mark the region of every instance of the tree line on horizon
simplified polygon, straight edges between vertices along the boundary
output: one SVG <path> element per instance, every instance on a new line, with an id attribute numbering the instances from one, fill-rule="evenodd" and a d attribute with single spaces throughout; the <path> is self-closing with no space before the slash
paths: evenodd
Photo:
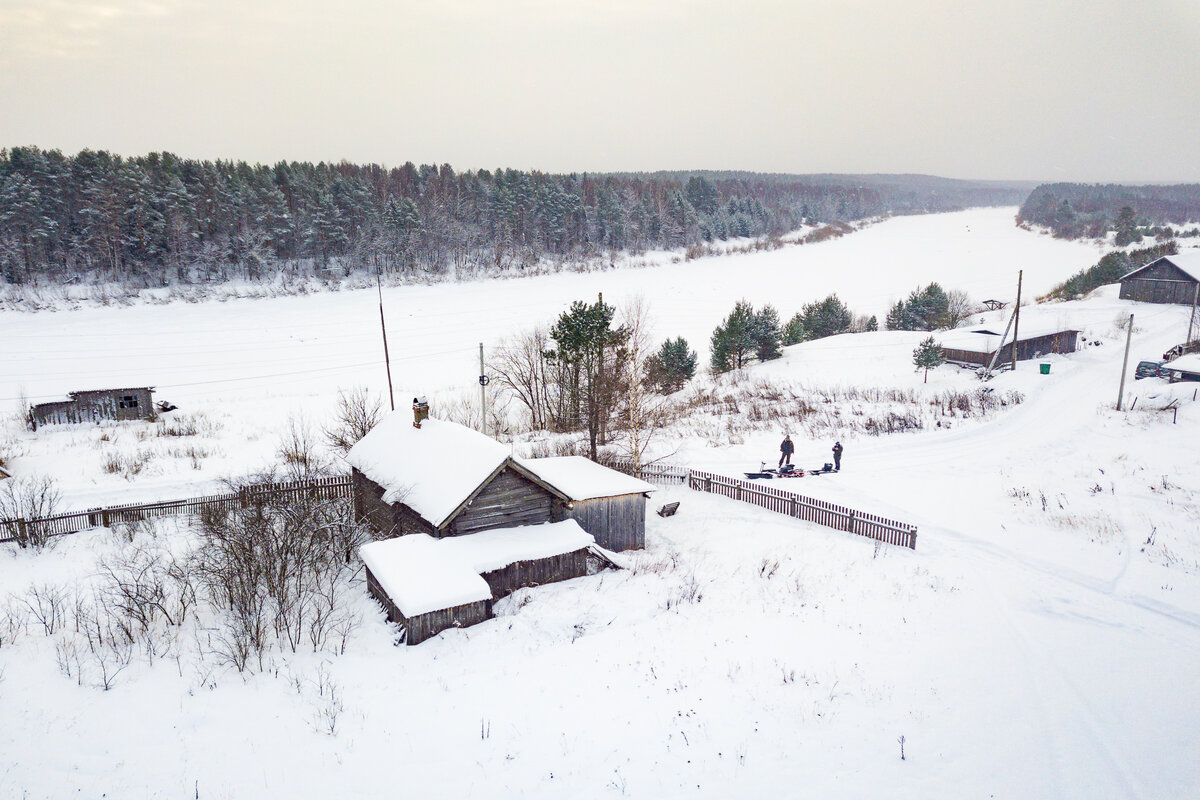
<path id="1" fill-rule="evenodd" d="M 1144 185 L 1055 183 L 1039 185 L 1022 203 L 1017 218 L 1019 223 L 1034 224 L 1048 228 L 1058 238 L 1103 238 L 1110 231 L 1117 231 L 1117 245 L 1123 246 L 1140 241 L 1143 235 L 1168 237 L 1172 234 L 1162 226 L 1192 226 L 1185 235 L 1200 237 L 1200 184 Z"/>
<path id="2" fill-rule="evenodd" d="M 357 271 L 430 276 L 532 268 L 544 259 L 585 260 L 610 253 L 682 248 L 727 238 L 775 236 L 809 223 L 845 221 L 916 210 L 950 210 L 990 196 L 990 187 L 965 185 L 955 194 L 905 185 L 856 185 L 846 181 L 822 183 L 786 176 L 731 173 L 675 174 L 556 174 L 508 169 L 456 172 L 451 166 L 281 162 L 269 166 L 238 161 L 202 161 L 160 152 L 131 158 L 89 149 L 74 155 L 32 147 L 0 148 L 0 280 L 11 284 L 61 283 L 86 279 L 117 280 L 140 288 L 236 279 L 263 280 L 279 273 L 337 278 Z"/>

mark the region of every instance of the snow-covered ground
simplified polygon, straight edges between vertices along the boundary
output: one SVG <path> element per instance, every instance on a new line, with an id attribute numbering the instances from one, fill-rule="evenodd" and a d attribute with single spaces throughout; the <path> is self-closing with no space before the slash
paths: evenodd
<path id="1" fill-rule="evenodd" d="M 342 656 L 274 654 L 269 669 L 249 676 L 201 666 L 202 629 L 172 657 L 136 660 L 108 693 L 66 678 L 57 670 L 54 637 L 31 632 L 0 654 L 0 797 L 332 796 L 711 797 L 771 795 L 829 797 L 1187 797 L 1200 785 L 1196 720 L 1200 718 L 1200 407 L 1183 388 L 1153 379 L 1126 383 L 1128 413 L 1114 411 L 1124 338 L 1117 317 L 1136 314 L 1130 368 L 1183 339 L 1189 309 L 1122 302 L 1107 288 L 1085 301 L 1024 309 L 1022 323 L 1077 326 L 1089 343 L 1078 354 L 1048 357 L 1050 375 L 1030 361 L 990 382 L 997 392 L 1019 391 L 1025 400 L 983 419 L 947 417 L 952 426 L 881 437 L 845 436 L 844 472 L 775 485 L 918 524 L 918 550 L 895 549 L 682 488 L 661 489 L 650 502 L 681 501 L 674 518 L 648 517 L 647 550 L 629 556 L 631 568 L 522 592 L 498 604 L 498 619 L 403 649 L 363 591 L 355 602 L 364 619 Z M 200 418 L 196 437 L 152 436 L 143 423 L 47 430 L 18 438 L 14 470 L 58 474 L 73 506 L 124 498 L 186 495 L 214 478 L 266 464 L 289 412 L 327 415 L 339 385 L 380 384 L 373 296 L 354 293 L 265 301 L 0 316 L 5 351 L 4 396 L 147 382 Z M 392 290 L 387 297 L 393 353 L 409 354 L 398 383 L 424 390 L 470 386 L 477 369 L 473 345 L 552 318 L 567 302 L 603 291 L 610 302 L 638 292 L 649 298 L 661 333 L 701 343 L 738 297 L 776 304 L 784 315 L 834 289 L 857 311 L 882 315 L 890 301 L 929 281 L 1009 300 L 1017 266 L 1030 297 L 1097 259 L 1096 250 L 1017 230 L 1010 209 L 892 220 L 829 243 L 631 271 Z M 829 391 L 841 387 L 898 388 L 920 396 L 979 388 L 971 372 L 944 365 L 923 381 L 910 365 L 917 334 L 882 333 L 839 337 L 789 348 L 784 359 L 749 369 L 743 380 Z M 30 584 L 87 584 L 99 557 L 119 546 L 112 533 L 96 531 L 67 538 L 47 554 L 0 553 L 0 594 L 23 594 Z M 775 453 L 782 430 L 762 429 L 733 444 L 696 437 L 671 442 L 679 462 L 736 475 Z M 187 456 L 156 455 L 132 481 L 100 469 L 106 451 L 195 446 L 210 451 L 193 471 Z M 797 464 L 812 467 L 826 460 L 831 440 L 797 440 Z M 341 697 L 336 736 L 326 734 L 332 685 Z M 186 542 L 188 533 L 167 522 L 158 535 L 169 543 Z M 1181 400 L 1178 417 L 1156 410 L 1167 392 Z"/>

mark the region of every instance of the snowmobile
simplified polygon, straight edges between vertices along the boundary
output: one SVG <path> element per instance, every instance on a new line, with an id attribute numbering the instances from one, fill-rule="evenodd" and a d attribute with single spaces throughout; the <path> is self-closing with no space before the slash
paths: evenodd
<path id="1" fill-rule="evenodd" d="M 805 473 L 803 469 L 797 469 L 793 464 L 786 464 L 778 468 L 779 469 L 766 467 L 766 462 L 760 462 L 760 471 L 754 472 L 745 472 L 746 477 L 752 479 L 788 478 L 799 477 L 803 477 Z"/>

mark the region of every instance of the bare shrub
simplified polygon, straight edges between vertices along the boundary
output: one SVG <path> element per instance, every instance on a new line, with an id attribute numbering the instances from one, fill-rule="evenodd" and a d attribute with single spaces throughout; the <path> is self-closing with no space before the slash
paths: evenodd
<path id="1" fill-rule="evenodd" d="M 28 610 L 33 621 L 41 625 L 46 636 L 53 635 L 66 624 L 68 593 L 61 587 L 48 584 L 30 586 L 25 595 L 19 598 Z"/>
<path id="2" fill-rule="evenodd" d="M 336 451 L 346 453 L 374 427 L 383 417 L 383 408 L 381 398 L 372 394 L 363 386 L 348 390 L 339 390 L 337 407 L 333 424 L 324 430 L 325 439 L 329 446 Z"/>
<path id="3" fill-rule="evenodd" d="M 319 436 L 315 428 L 303 416 L 289 416 L 288 423 L 276 452 L 288 477 L 293 480 L 324 475 L 330 471 L 331 464 L 329 460 L 319 449 Z"/>
<path id="4" fill-rule="evenodd" d="M 345 611 L 345 585 L 357 568 L 351 557 L 356 547 L 370 539 L 365 529 L 354 522 L 348 501 L 319 501 L 311 498 L 291 502 L 266 497 L 263 504 L 207 517 L 199 524 L 201 543 L 196 555 L 196 571 L 205 590 L 204 598 L 223 619 L 216 637 L 218 655 L 240 671 L 256 664 L 261 670 L 263 653 L 273 643 L 295 652 L 305 640 L 317 651 L 331 646 L 331 635 L 340 636 L 342 648 L 357 619 Z"/>
<path id="5" fill-rule="evenodd" d="M 0 484 L 0 529 L 16 540 L 21 548 L 41 549 L 49 543 L 50 538 L 40 526 L 22 524 L 22 520 L 32 520 L 53 515 L 58 509 L 61 499 L 61 494 L 55 481 L 47 475 L 20 479 L 9 479 Z"/>
<path id="6" fill-rule="evenodd" d="M 16 606 L 11 595 L 0 608 L 0 647 L 14 644 L 26 631 L 26 624 L 27 614 L 24 609 Z"/>

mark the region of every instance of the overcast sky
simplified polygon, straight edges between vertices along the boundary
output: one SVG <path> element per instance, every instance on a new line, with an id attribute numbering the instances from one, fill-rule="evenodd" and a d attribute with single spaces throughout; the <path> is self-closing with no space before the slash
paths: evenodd
<path id="1" fill-rule="evenodd" d="M 952 177 L 1092 181 L 1199 181 L 1200 177 L 1200 0 L 1028 0 L 862 2 L 649 0 L 372 0 L 339 2 L 300 0 L 0 0 L 0 146 L 28 144 L 74 152 L 85 147 L 134 154 L 163 150 L 200 158 L 452 164 L 456 169 L 514 167 L 558 172 L 675 169 L 739 169 L 780 172 L 920 172 Z"/>

